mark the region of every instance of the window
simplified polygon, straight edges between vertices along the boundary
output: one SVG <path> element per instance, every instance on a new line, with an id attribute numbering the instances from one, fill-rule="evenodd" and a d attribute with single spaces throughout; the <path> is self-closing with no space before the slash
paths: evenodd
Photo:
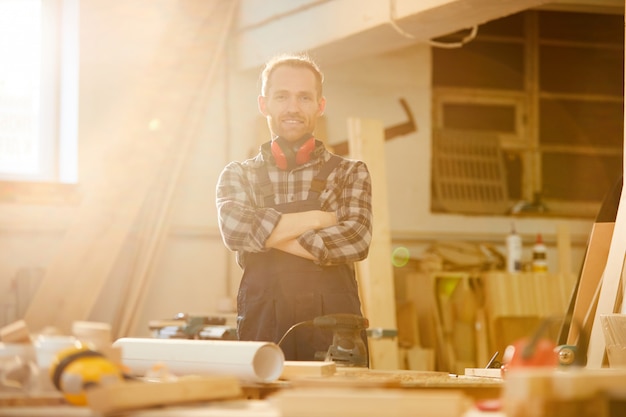
<path id="1" fill-rule="evenodd" d="M 19 181 L 75 183 L 77 179 L 78 16 L 78 0 L 0 0 L 0 55 L 2 64 L 0 68 L 0 180 Z"/>
<path id="2" fill-rule="evenodd" d="M 545 215 L 594 217 L 604 197 L 622 174 L 624 44 L 623 15 L 545 11 L 527 11 L 487 23 L 479 28 L 478 36 L 471 42 L 458 49 L 433 48 L 433 86 L 434 146 L 451 131 L 461 138 L 463 132 L 475 142 L 477 134 L 497 138 L 501 151 L 502 165 L 501 182 L 507 193 L 502 204 L 481 204 L 483 214 L 504 214 L 523 201 L 529 211 L 541 211 Z M 433 162 L 433 212 L 466 212 L 472 205 L 460 198 L 454 205 L 449 198 L 443 205 L 436 182 L 442 180 L 437 164 Z M 458 41 L 463 33 L 445 36 L 442 41 Z"/>

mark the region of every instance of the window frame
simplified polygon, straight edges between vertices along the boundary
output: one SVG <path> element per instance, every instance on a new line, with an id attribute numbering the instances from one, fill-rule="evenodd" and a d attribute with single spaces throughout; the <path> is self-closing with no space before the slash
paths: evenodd
<path id="1" fill-rule="evenodd" d="M 25 173 L 8 170 L 0 171 L 0 182 L 13 183 L 18 186 L 23 183 L 47 183 L 76 184 L 78 180 L 78 123 L 79 51 L 79 0 L 38 0 L 41 7 L 41 47 L 39 77 L 40 83 L 38 129 L 37 141 L 38 145 L 37 157 L 38 163 L 34 171 Z M 12 187 L 2 187 L 7 190 Z"/>
<path id="2" fill-rule="evenodd" d="M 466 104 L 515 103 L 517 127 L 514 135 L 497 132 L 501 139 L 501 146 L 504 151 L 518 152 L 522 162 L 522 174 L 521 181 L 522 199 L 527 202 L 533 202 L 536 193 L 542 191 L 542 152 L 554 152 L 566 154 L 582 153 L 586 155 L 601 154 L 619 156 L 623 153 L 621 148 L 610 148 L 599 150 L 590 145 L 574 147 L 540 144 L 539 122 L 541 99 L 562 98 L 583 101 L 603 101 L 613 102 L 621 100 L 623 105 L 623 97 L 611 96 L 601 96 L 596 94 L 554 93 L 541 90 L 539 79 L 539 65 L 538 60 L 541 45 L 554 43 L 548 40 L 539 39 L 538 15 L 536 11 L 527 11 L 525 17 L 525 32 L 523 40 L 518 37 L 505 38 L 501 36 L 484 35 L 481 40 L 480 36 L 472 42 L 524 42 L 525 57 L 524 89 L 520 91 L 477 88 L 443 86 L 433 85 L 432 101 L 433 105 L 433 129 L 446 129 L 443 117 L 443 109 L 446 103 L 453 102 Z M 549 210 L 538 215 L 545 216 L 580 217 L 594 217 L 602 202 L 588 201 L 547 199 L 543 196 L 541 201 Z M 561 41 L 559 45 L 570 45 L 574 47 L 580 47 L 582 43 Z M 599 44 L 597 48 L 606 48 L 608 44 Z M 595 44 L 587 43 L 586 47 L 594 48 Z M 437 212 L 437 204 L 433 204 L 432 208 Z M 432 140 L 438 140 L 434 134 Z M 516 203 L 512 200 L 511 207 Z"/>

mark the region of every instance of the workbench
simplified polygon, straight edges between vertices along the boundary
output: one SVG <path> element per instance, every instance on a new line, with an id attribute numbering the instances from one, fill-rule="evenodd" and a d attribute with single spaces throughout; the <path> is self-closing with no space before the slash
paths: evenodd
<path id="1" fill-rule="evenodd" d="M 523 368 L 507 373 L 506 379 L 457 376 L 437 373 L 405 371 L 341 370 L 329 377 L 303 378 L 244 387 L 245 395 L 241 397 L 141 409 L 115 413 L 116 416 L 140 417 L 377 417 L 387 414 L 397 417 L 518 417 L 552 417 L 556 416 L 603 417 L 622 416 L 626 405 L 626 369 L 587 370 L 582 368 L 565 370 L 546 368 Z M 103 417 L 91 408 L 66 405 L 58 401 L 54 404 L 6 406 L 0 395 L 0 417 Z M 494 402 L 500 401 L 502 408 L 487 412 L 483 407 Z"/>
<path id="2" fill-rule="evenodd" d="M 200 404 L 183 407 L 173 407 L 135 411 L 127 416 L 132 417 L 290 417 L 281 414 L 279 409 L 267 400 L 237 400 L 216 403 Z M 5 417 L 89 417 L 99 417 L 86 408 L 82 407 L 60 406 L 56 407 L 24 407 L 4 408 L 0 409 L 0 416 Z M 482 412 L 472 408 L 461 417 L 506 417 L 502 412 Z M 393 414 L 393 409 L 388 409 L 387 412 Z M 415 416 L 420 416 L 416 412 Z"/>
<path id="3" fill-rule="evenodd" d="M 394 410 L 394 416 L 408 414 L 418 416 L 465 417 L 481 415 L 473 406 L 475 400 L 498 398 L 501 392 L 502 381 L 498 379 L 460 376 L 437 372 L 409 371 L 382 371 L 348 367 L 339 369 L 332 376 L 318 377 L 299 377 L 288 381 L 282 380 L 266 383 L 241 384 L 243 395 L 239 398 L 176 405 L 166 407 L 146 408 L 122 414 L 134 417 L 197 417 L 201 416 L 238 417 L 303 417 L 317 414 L 321 407 L 329 409 L 324 415 L 331 417 L 335 415 L 345 417 L 374 415 L 378 417 L 385 412 Z M 48 416 L 69 417 L 98 417 L 102 416 L 91 408 L 67 405 L 60 396 L 49 395 L 48 404 L 42 400 L 36 405 L 28 405 L 28 401 L 13 401 L 14 406 L 6 406 L 9 402 L 3 402 L 0 394 L 0 417 Z M 334 401 L 340 402 L 339 406 L 330 404 Z M 433 408 L 439 408 L 438 412 L 433 413 Z M 349 410 L 340 410 L 345 406 Z M 498 414 L 489 413 L 494 417 Z"/>
<path id="4" fill-rule="evenodd" d="M 557 416 L 600 417 L 621 416 L 626 408 L 626 369 L 587 369 L 580 367 L 520 367 L 509 370 L 503 378 L 491 369 L 481 368 L 460 376 L 443 372 L 399 370 L 375 370 L 367 368 L 339 366 L 332 362 L 288 362 L 279 380 L 252 383 L 228 376 L 203 376 L 189 375 L 162 382 L 130 381 L 92 388 L 87 391 L 89 407 L 68 405 L 59 392 L 49 392 L 47 396 L 31 397 L 0 393 L 0 417 L 101 417 L 110 415 L 136 417 L 377 417 L 389 414 L 398 417 L 553 417 Z M 151 405 L 138 405 L 137 398 L 149 400 Z"/>

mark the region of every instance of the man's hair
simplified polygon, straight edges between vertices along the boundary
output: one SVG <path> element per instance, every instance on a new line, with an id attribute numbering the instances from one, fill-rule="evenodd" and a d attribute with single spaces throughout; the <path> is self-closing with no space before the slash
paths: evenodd
<path id="1" fill-rule="evenodd" d="M 310 69 L 316 79 L 316 87 L 319 99 L 323 94 L 322 90 L 323 78 L 323 74 L 317 64 L 313 60 L 312 58 L 305 54 L 281 54 L 270 59 L 266 64 L 261 74 L 261 95 L 266 96 L 270 87 L 270 77 L 275 69 L 281 66 L 287 66 Z"/>

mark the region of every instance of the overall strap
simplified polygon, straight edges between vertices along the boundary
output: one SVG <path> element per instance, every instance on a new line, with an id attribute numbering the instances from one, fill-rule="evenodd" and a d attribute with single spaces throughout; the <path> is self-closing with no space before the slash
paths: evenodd
<path id="1" fill-rule="evenodd" d="M 308 194 L 307 200 L 314 200 L 318 199 L 321 193 L 326 187 L 326 182 L 327 178 L 333 170 L 337 167 L 341 160 L 339 156 L 335 155 L 331 155 L 331 157 L 322 167 L 318 173 L 313 179 Z"/>

